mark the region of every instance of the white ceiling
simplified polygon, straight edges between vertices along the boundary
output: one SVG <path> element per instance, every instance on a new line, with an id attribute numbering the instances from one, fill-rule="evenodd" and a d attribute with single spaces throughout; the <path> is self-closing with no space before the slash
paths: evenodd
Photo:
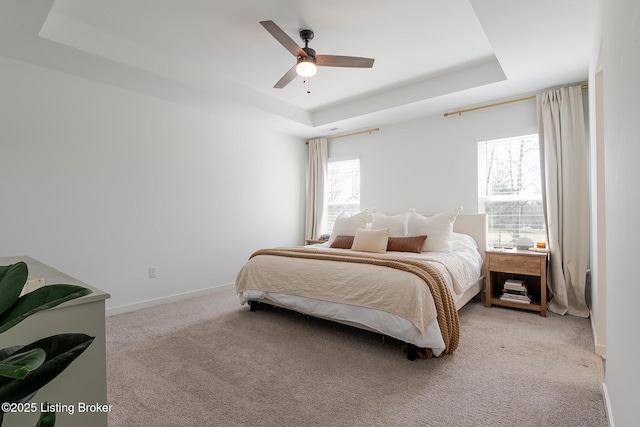
<path id="1" fill-rule="evenodd" d="M 240 1 L 179 0 L 1 0 L 0 5 L 0 55 L 10 57 L 203 110 L 227 112 L 241 111 L 248 121 L 306 137 L 387 124 L 494 100 L 519 96 L 552 87 L 586 80 L 594 26 L 595 0 L 320 0 L 248 0 Z M 323 68 L 306 85 L 300 76 L 283 89 L 273 89 L 273 85 L 296 61 L 258 22 L 271 19 L 302 46 L 297 32 L 304 27 L 316 32 L 310 46 L 320 54 L 359 56 L 375 58 L 373 69 Z"/>

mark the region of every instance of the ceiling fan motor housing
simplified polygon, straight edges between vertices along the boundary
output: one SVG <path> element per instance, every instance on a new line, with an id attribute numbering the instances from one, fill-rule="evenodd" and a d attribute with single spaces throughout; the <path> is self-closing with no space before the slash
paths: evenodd
<path id="1" fill-rule="evenodd" d="M 299 34 L 302 40 L 306 42 L 305 43 L 313 39 L 314 37 L 314 32 L 311 30 L 306 29 L 302 29 Z"/>
<path id="2" fill-rule="evenodd" d="M 302 62 L 311 63 L 315 65 L 317 62 L 315 56 L 309 55 L 310 56 L 302 57 L 304 56 L 299 56 L 297 59 L 297 64 L 299 64 Z"/>

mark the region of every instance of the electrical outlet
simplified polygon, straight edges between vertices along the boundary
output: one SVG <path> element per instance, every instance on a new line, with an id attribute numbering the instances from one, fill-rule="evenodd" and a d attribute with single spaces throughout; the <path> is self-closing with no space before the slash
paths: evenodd
<path id="1" fill-rule="evenodd" d="M 148 277 L 151 278 L 157 278 L 157 267 L 153 266 L 152 266 L 148 268 Z"/>

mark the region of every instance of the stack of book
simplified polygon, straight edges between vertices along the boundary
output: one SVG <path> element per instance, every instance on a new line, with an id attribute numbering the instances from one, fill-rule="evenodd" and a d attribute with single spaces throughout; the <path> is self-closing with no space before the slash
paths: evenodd
<path id="1" fill-rule="evenodd" d="M 514 302 L 524 304 L 531 304 L 531 299 L 528 294 L 526 285 L 523 280 L 509 279 L 505 281 L 502 294 L 500 298 L 501 300 Z"/>

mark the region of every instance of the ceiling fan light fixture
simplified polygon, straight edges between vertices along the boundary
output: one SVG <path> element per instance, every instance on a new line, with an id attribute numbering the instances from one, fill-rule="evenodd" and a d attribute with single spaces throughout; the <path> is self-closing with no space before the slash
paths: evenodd
<path id="1" fill-rule="evenodd" d="M 296 70 L 297 74 L 303 77 L 311 77 L 315 75 L 317 71 L 317 67 L 315 62 L 315 58 L 311 56 L 305 56 L 307 57 L 300 56 L 297 63 Z"/>

